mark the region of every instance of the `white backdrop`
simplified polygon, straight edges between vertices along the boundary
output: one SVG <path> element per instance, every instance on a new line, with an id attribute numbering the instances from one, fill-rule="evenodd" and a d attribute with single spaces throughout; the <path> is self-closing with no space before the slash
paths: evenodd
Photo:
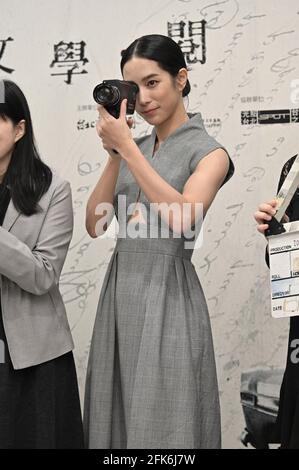
<path id="1" fill-rule="evenodd" d="M 211 316 L 221 398 L 223 447 L 242 448 L 239 438 L 244 425 L 240 396 L 240 373 L 248 368 L 285 366 L 288 320 L 273 320 L 270 315 L 269 273 L 264 261 L 265 240 L 256 230 L 253 214 L 258 203 L 274 196 L 282 163 L 298 152 L 298 122 L 281 124 L 241 124 L 241 111 L 274 110 L 299 108 L 299 90 L 290 87 L 299 76 L 299 47 L 298 34 L 299 6 L 297 0 L 238 0 L 211 1 L 207 0 L 113 0 L 51 0 L 0 0 L 0 77 L 15 80 L 26 94 L 31 108 L 37 142 L 43 159 L 71 182 L 75 215 L 75 230 L 60 284 L 76 346 L 75 353 L 81 397 L 83 401 L 86 366 L 95 313 L 103 279 L 115 242 L 111 239 L 91 239 L 85 231 L 85 208 L 88 197 L 100 175 L 107 158 L 93 127 L 97 115 L 92 97 L 93 86 L 108 78 L 120 78 L 120 51 L 141 35 L 155 33 L 168 34 L 167 23 L 186 22 L 185 38 L 173 38 L 184 41 L 184 48 L 192 42 L 187 40 L 189 22 L 205 21 L 206 61 L 192 63 L 189 74 L 192 90 L 189 96 L 188 111 L 202 113 L 208 131 L 228 149 L 236 167 L 235 176 L 220 191 L 206 218 L 203 248 L 195 251 L 192 259 L 205 292 Z M 60 55 L 52 67 L 54 47 L 62 41 L 67 44 L 69 54 Z M 138 118 L 134 136 L 151 131 Z M 202 60 L 202 36 L 192 38 L 199 45 L 196 52 Z M 78 60 L 68 83 L 68 75 L 54 75 L 71 69 Z"/>

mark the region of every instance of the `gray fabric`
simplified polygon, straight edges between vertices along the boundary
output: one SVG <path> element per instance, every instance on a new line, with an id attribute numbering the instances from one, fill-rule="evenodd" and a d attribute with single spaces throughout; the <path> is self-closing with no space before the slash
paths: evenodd
<path id="1" fill-rule="evenodd" d="M 40 211 L 30 216 L 25 216 L 17 211 L 11 199 L 2 225 L 0 229 L 0 266 L 1 298 L 3 319 L 11 360 L 15 369 L 20 369 L 42 363 L 60 356 L 72 350 L 74 346 L 65 308 L 59 288 L 59 280 L 73 232 L 73 217 L 71 188 L 69 182 L 62 179 L 54 171 L 52 182 L 48 190 L 39 201 Z"/>
<path id="2" fill-rule="evenodd" d="M 118 238 L 105 275 L 100 295 L 90 351 L 87 373 L 84 409 L 84 419 L 86 446 L 90 448 L 219 448 L 221 444 L 220 413 L 216 371 L 209 315 L 203 291 L 194 266 L 191 261 L 192 249 L 184 249 L 184 238 L 159 239 L 143 238 Z M 200 113 L 193 116 L 165 140 L 152 158 L 155 139 L 155 129 L 151 135 L 136 140 L 142 152 L 161 176 L 181 193 L 186 181 L 200 159 L 221 145 L 206 133 Z M 136 200 L 139 189 L 131 173 L 122 160 L 115 192 L 115 207 L 117 217 L 117 195 L 127 195 L 127 206 Z M 140 201 L 149 204 L 145 196 L 141 191 Z M 227 179 L 233 174 L 232 162 Z"/>

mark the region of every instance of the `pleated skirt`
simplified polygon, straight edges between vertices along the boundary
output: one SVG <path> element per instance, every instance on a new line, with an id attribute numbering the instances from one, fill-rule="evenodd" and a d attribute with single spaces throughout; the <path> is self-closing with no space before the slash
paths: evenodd
<path id="1" fill-rule="evenodd" d="M 44 363 L 23 369 L 15 370 L 12 365 L 4 329 L 0 302 L 0 329 L 1 351 L 0 376 L 0 449 L 75 449 L 84 447 L 83 428 L 76 371 L 72 351 L 59 357 Z"/>

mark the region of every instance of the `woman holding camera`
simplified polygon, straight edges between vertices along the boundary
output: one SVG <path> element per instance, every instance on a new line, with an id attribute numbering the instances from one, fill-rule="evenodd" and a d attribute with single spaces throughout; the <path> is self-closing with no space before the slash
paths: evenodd
<path id="1" fill-rule="evenodd" d="M 274 433 L 269 438 L 269 442 L 281 443 L 281 449 L 299 449 L 299 368 L 298 351 L 296 355 L 296 349 L 299 345 L 299 316 L 294 316 L 290 318 L 290 325 L 288 343 L 287 361 L 280 392 L 279 409 Z M 267 223 L 273 216 L 276 212 L 276 199 L 268 202 L 262 203 L 253 216 L 258 224 L 257 230 L 263 234 L 269 226 Z M 299 219 L 299 190 L 297 189 L 284 215 L 283 222 L 291 222 Z M 282 169 L 277 191 L 278 193 L 293 164 L 297 156 L 296 154 L 286 162 Z M 269 267 L 269 258 L 268 251 L 266 248 L 266 262 Z"/>
<path id="2" fill-rule="evenodd" d="M 190 114 L 186 112 L 183 99 L 190 91 L 186 65 L 181 49 L 171 38 L 160 35 L 147 35 L 135 40 L 122 54 L 121 69 L 124 80 L 138 84 L 136 110 L 153 129 L 151 134 L 134 139 L 126 120 L 126 99 L 122 103 L 118 120 L 100 105 L 97 131 L 109 156 L 108 162 L 87 204 L 86 227 L 92 238 L 101 235 L 108 227 L 114 212 L 105 223 L 100 222 L 104 212 L 95 209 L 102 203 L 113 203 L 120 225 L 125 218 L 125 227 L 132 236 L 118 237 L 102 286 L 93 333 L 87 373 L 84 413 L 86 445 L 91 448 L 220 448 L 221 442 L 219 399 L 212 337 L 208 311 L 204 295 L 191 258 L 193 250 L 185 247 L 185 231 L 199 223 L 196 203 L 202 205 L 205 216 L 219 189 L 233 174 L 234 166 L 224 148 L 206 132 L 200 113 Z M 165 203 L 159 214 L 158 228 L 167 226 L 174 237 L 150 236 L 148 230 L 157 223 L 148 217 L 155 205 Z M 137 203 L 130 218 L 122 217 L 118 196 L 126 196 L 126 215 L 130 210 L 131 204 Z M 190 216 L 185 218 L 182 214 L 187 203 L 191 206 Z M 179 208 L 170 214 L 164 207 L 172 204 Z M 141 237 L 134 236 L 137 228 L 142 233 Z"/>
<path id="3" fill-rule="evenodd" d="M 1 293 L 0 314 L 0 449 L 32 449 L 83 448 L 83 429 L 76 372 L 72 351 L 73 343 L 65 309 L 59 289 L 59 279 L 73 232 L 73 216 L 70 184 L 55 173 L 41 160 L 35 145 L 30 111 L 25 96 L 13 81 L 1 80 L 0 85 L 0 268 Z"/>

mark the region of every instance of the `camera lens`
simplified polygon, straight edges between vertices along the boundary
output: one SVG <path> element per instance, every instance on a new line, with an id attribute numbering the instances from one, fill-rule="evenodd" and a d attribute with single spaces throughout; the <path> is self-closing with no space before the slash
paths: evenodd
<path id="1" fill-rule="evenodd" d="M 101 84 L 96 86 L 93 92 L 93 96 L 96 102 L 102 105 L 112 105 L 116 103 L 119 99 L 119 92 L 117 88 L 113 86 L 105 84 Z"/>

